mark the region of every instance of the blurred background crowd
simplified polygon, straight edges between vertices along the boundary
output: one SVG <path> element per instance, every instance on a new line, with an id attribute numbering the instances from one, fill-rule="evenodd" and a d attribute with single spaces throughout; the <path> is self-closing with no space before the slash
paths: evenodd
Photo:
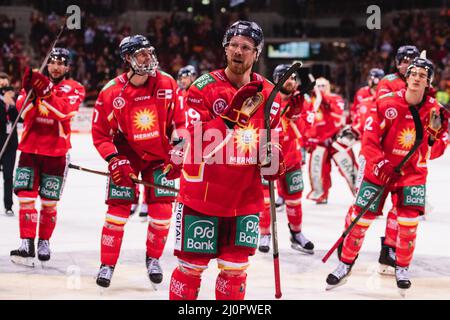
<path id="1" fill-rule="evenodd" d="M 95 100 L 98 92 L 107 81 L 123 71 L 123 65 L 118 53 L 118 46 L 123 37 L 136 33 L 136 21 L 124 19 L 121 13 L 136 8 L 145 11 L 154 11 L 153 15 L 146 19 L 139 19 L 140 30 L 147 36 L 155 48 L 162 69 L 176 77 L 178 70 L 188 64 L 194 65 L 200 74 L 224 66 L 224 56 L 221 42 L 226 27 L 238 19 L 253 19 L 258 22 L 258 16 L 266 19 L 262 24 L 267 44 L 270 39 L 283 39 L 307 41 L 314 39 L 322 44 L 314 60 L 302 59 L 315 76 L 326 76 L 332 82 L 334 92 L 342 95 L 348 102 L 352 101 L 355 91 L 364 84 L 369 68 L 378 67 L 389 73 L 394 71 L 394 56 L 398 47 L 405 44 L 415 45 L 421 50 L 427 50 L 427 56 L 435 63 L 437 70 L 433 83 L 436 89 L 441 92 L 440 97 L 448 102 L 450 86 L 450 29 L 448 25 L 449 13 L 444 1 L 427 1 L 399 2 L 394 11 L 387 1 L 380 5 L 382 15 L 386 14 L 380 30 L 370 30 L 360 21 L 368 18 L 365 9 L 369 5 L 363 1 L 342 1 L 342 10 L 336 11 L 323 1 L 295 0 L 277 7 L 270 1 L 211 1 L 187 1 L 132 1 L 128 4 L 113 0 L 81 1 L 81 30 L 66 30 L 58 45 L 70 49 L 72 56 L 71 76 L 87 88 L 86 105 Z M 9 74 L 15 87 L 19 88 L 21 75 L 26 65 L 39 66 L 59 30 L 63 14 L 70 3 L 66 1 L 40 1 L 38 5 L 32 2 L 33 9 L 29 16 L 27 32 L 20 34 L 17 30 L 17 21 L 8 14 L 0 14 L 0 70 Z M 259 62 L 256 70 L 271 78 L 273 68 L 280 60 L 271 60 L 266 57 Z M 278 8 L 283 19 L 270 21 L 273 8 Z M 323 19 L 338 19 L 338 27 L 330 27 L 323 23 Z M 16 1 L 0 1 L 0 5 L 16 5 Z M 25 4 L 29 1 L 17 1 Z"/>

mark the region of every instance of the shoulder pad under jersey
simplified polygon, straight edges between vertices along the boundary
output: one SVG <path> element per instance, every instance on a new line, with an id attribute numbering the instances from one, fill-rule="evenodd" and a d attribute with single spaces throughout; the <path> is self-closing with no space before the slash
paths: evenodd
<path id="1" fill-rule="evenodd" d="M 383 95 L 382 95 L 377 99 L 379 100 L 384 99 L 390 97 L 394 97 L 396 95 L 395 92 L 390 92 L 388 93 L 387 93 Z"/>
<path id="2" fill-rule="evenodd" d="M 215 78 L 209 73 L 205 74 L 204 74 L 195 80 L 192 84 L 200 90 L 201 90 L 207 86 L 208 84 L 216 82 Z"/>
<path id="3" fill-rule="evenodd" d="M 101 90 L 101 92 L 117 84 L 115 77 L 114 79 L 110 80 Z"/>
<path id="4" fill-rule="evenodd" d="M 398 78 L 398 75 L 397 75 L 393 73 L 394 74 L 390 74 L 386 75 L 383 79 L 385 79 L 389 81 L 392 81 Z"/>
<path id="5" fill-rule="evenodd" d="M 158 70 L 162 75 L 168 77 L 172 79 L 175 79 L 172 77 L 173 76 L 161 70 Z"/>

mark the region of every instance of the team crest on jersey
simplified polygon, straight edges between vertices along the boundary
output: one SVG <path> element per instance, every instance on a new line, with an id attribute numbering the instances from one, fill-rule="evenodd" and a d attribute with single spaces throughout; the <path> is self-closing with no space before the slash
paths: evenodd
<path id="1" fill-rule="evenodd" d="M 125 105 L 126 104 L 125 99 L 124 99 L 121 97 L 116 97 L 113 101 L 113 106 L 114 108 L 119 110 L 122 109 Z"/>
<path id="2" fill-rule="evenodd" d="M 221 115 L 227 106 L 227 104 L 225 100 L 220 98 L 216 100 L 215 100 L 213 104 L 213 110 L 216 115 Z"/>
<path id="3" fill-rule="evenodd" d="M 392 108 L 388 108 L 385 112 L 385 117 L 390 120 L 391 120 L 395 119 L 398 115 L 398 113 L 396 109 L 391 107 Z"/>
<path id="4" fill-rule="evenodd" d="M 401 146 L 405 149 L 409 150 L 413 146 L 416 137 L 415 130 L 411 128 L 406 128 L 404 129 L 403 129 L 398 137 L 398 141 Z"/>

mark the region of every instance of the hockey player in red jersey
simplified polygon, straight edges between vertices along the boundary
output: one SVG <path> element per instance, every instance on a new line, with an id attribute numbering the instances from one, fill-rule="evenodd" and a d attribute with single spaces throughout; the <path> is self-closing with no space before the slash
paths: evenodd
<path id="1" fill-rule="evenodd" d="M 277 187 L 279 195 L 283 198 L 286 206 L 286 211 L 289 223 L 288 224 L 291 236 L 291 247 L 304 253 L 313 254 L 314 244 L 305 237 L 302 231 L 302 211 L 301 200 L 303 188 L 303 182 L 301 166 L 302 162 L 301 145 L 302 133 L 311 126 L 314 119 L 314 114 L 311 104 L 306 100 L 310 97 L 306 97 L 297 90 L 298 84 L 295 73 L 291 78 L 286 81 L 280 91 L 282 116 L 281 118 L 282 130 L 282 139 L 281 143 L 286 167 L 286 173 L 277 180 Z M 265 207 L 260 216 L 260 241 L 258 249 L 262 252 L 268 252 L 270 248 L 271 234 L 270 225 L 271 221 L 270 210 L 270 201 L 267 181 L 263 181 L 264 187 L 264 193 Z M 291 66 L 287 64 L 280 64 L 274 69 L 273 76 L 273 80 L 276 84 L 282 76 Z"/>
<path id="2" fill-rule="evenodd" d="M 61 197 L 66 176 L 68 151 L 71 147 L 70 139 L 71 133 L 70 120 L 76 113 L 85 95 L 85 88 L 76 81 L 66 78 L 69 71 L 69 51 L 64 48 L 53 48 L 49 56 L 47 67 L 47 76 L 27 68 L 23 76 L 22 84 L 23 88 L 18 98 L 16 106 L 19 111 L 24 108 L 22 115 L 24 128 L 18 148 L 21 152 L 14 182 L 14 189 L 19 201 L 19 217 L 20 237 L 23 243 L 18 250 L 12 250 L 10 254 L 12 262 L 34 266 L 36 229 L 39 222 L 37 253 L 39 261 L 49 261 L 51 254 L 49 241 L 56 225 L 57 215 L 57 204 Z M 38 215 L 35 204 L 38 195 L 41 199 L 41 209 Z M 31 89 L 31 99 L 24 106 L 25 98 Z"/>
<path id="3" fill-rule="evenodd" d="M 267 179 L 277 179 L 283 172 L 283 160 L 279 145 L 272 143 L 272 157 L 270 162 L 260 156 L 266 152 L 258 152 L 259 146 L 264 149 L 264 105 L 273 87 L 271 83 L 258 74 L 251 71 L 263 48 L 263 31 L 256 23 L 247 21 L 237 21 L 228 28 L 222 41 L 227 60 L 227 68 L 214 71 L 199 77 L 189 89 L 187 98 L 188 118 L 188 127 L 191 137 L 180 180 L 180 191 L 175 209 L 175 254 L 178 258 L 179 265 L 173 270 L 169 295 L 170 299 L 196 299 L 200 289 L 202 272 L 207 268 L 211 259 L 216 259 L 220 270 L 216 280 L 215 295 L 218 300 L 228 299 L 241 300 L 245 297 L 247 275 L 245 271 L 249 265 L 249 256 L 254 255 L 258 244 L 258 235 L 259 213 L 265 208 L 261 180 L 261 173 Z M 278 94 L 270 109 L 272 128 L 279 123 L 280 101 Z M 276 131 L 271 136 L 276 141 Z"/>
<path id="4" fill-rule="evenodd" d="M 106 202 L 108 206 L 101 238 L 101 264 L 96 283 L 100 286 L 108 288 L 119 256 L 125 225 L 129 217 L 131 205 L 135 201 L 137 185 L 132 181 L 141 173 L 143 181 L 166 186 L 174 186 L 174 179 L 180 175 L 180 169 L 171 161 L 179 155 L 172 146 L 170 142 L 173 129 L 173 116 L 177 101 L 175 80 L 167 74 L 157 69 L 158 63 L 154 48 L 144 36 L 134 35 L 123 38 L 119 47 L 121 58 L 130 66 L 130 70 L 111 80 L 101 91 L 95 105 L 92 127 L 92 135 L 94 144 L 103 159 L 107 161 L 110 174 L 108 181 Z M 149 217 L 146 245 L 146 265 L 150 281 L 156 284 L 162 281 L 163 273 L 159 260 L 164 248 L 169 229 L 172 212 L 172 203 L 175 198 L 174 193 L 155 188 L 145 188 Z"/>
<path id="5" fill-rule="evenodd" d="M 305 132 L 305 149 L 310 153 L 309 170 L 311 189 L 307 196 L 308 199 L 316 201 L 317 204 L 323 204 L 327 203 L 328 193 L 331 186 L 331 158 L 335 162 L 339 169 L 339 171 L 345 178 L 352 192 L 354 192 L 354 185 L 357 169 L 356 161 L 353 152 L 350 148 L 346 148 L 335 143 L 336 135 L 341 129 L 344 123 L 344 100 L 338 95 L 330 93 L 330 84 L 328 80 L 321 77 L 316 80 L 316 87 L 313 95 L 312 102 L 315 113 L 314 126 Z"/>
<path id="6" fill-rule="evenodd" d="M 429 60 L 417 57 L 413 60 L 406 73 L 407 89 L 380 96 L 376 103 L 376 111 L 373 122 L 370 126 L 366 126 L 362 144 L 366 156 L 367 162 L 363 180 L 354 204 L 351 208 L 352 220 L 359 214 L 374 192 L 383 186 L 387 186 L 386 190 L 355 225 L 344 239 L 338 267 L 327 277 L 328 289 L 343 284 L 350 271 L 362 245 L 366 231 L 377 215 L 382 214 L 383 203 L 390 192 L 399 229 L 395 244 L 396 255 L 395 262 L 395 275 L 398 288 L 406 289 L 411 286 L 408 271 L 413 255 L 419 216 L 424 213 L 427 170 L 427 161 L 439 157 L 444 153 L 448 138 L 448 119 L 443 110 L 434 98 L 426 95 L 433 75 L 433 64 Z M 402 160 L 412 147 L 416 138 L 416 133 L 413 119 L 408 106 L 413 106 L 417 108 L 424 130 L 424 138 L 416 151 L 401 169 L 401 174 L 393 170 Z"/>
<path id="7" fill-rule="evenodd" d="M 358 114 L 359 109 L 358 106 L 362 103 L 363 99 L 365 99 L 376 95 L 377 87 L 380 81 L 384 76 L 384 70 L 377 68 L 372 68 L 369 72 L 367 79 L 367 85 L 359 89 L 356 93 L 354 97 L 353 103 L 350 110 L 350 120 L 346 123 L 353 123 Z"/>
<path id="8" fill-rule="evenodd" d="M 385 94 L 392 92 L 398 91 L 405 88 L 406 84 L 405 79 L 405 75 L 408 67 L 413 59 L 419 56 L 419 51 L 416 46 L 409 45 L 405 45 L 398 48 L 395 58 L 395 62 L 397 70 L 395 73 L 389 74 L 384 77 L 379 83 L 376 94 L 378 98 L 379 97 Z"/>

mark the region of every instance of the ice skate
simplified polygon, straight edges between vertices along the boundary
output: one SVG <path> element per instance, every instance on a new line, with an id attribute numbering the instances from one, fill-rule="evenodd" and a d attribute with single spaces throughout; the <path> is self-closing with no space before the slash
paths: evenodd
<path id="1" fill-rule="evenodd" d="M 266 253 L 270 251 L 270 248 L 271 234 L 260 235 L 260 240 L 258 250 L 261 252 Z"/>
<path id="2" fill-rule="evenodd" d="M 147 204 L 142 204 L 141 207 L 139 214 L 140 221 L 144 223 L 148 221 L 148 208 Z"/>
<path id="3" fill-rule="evenodd" d="M 35 247 L 34 243 L 34 239 L 26 238 L 28 239 L 22 239 L 22 243 L 18 250 L 12 250 L 10 253 L 11 260 L 13 263 L 29 267 L 34 267 Z"/>
<path id="4" fill-rule="evenodd" d="M 130 216 L 131 216 L 135 214 L 138 207 L 138 204 L 132 204 L 130 211 Z"/>
<path id="5" fill-rule="evenodd" d="M 381 237 L 381 246 L 382 246 L 378 262 L 379 262 L 379 271 L 378 269 L 379 274 L 384 275 L 388 275 L 392 276 L 395 275 L 395 258 L 396 260 L 395 252 L 394 248 L 388 246 L 384 244 L 384 237 Z"/>
<path id="6" fill-rule="evenodd" d="M 161 283 L 163 279 L 163 271 L 159 263 L 159 259 L 152 258 L 147 256 L 146 259 L 147 272 L 154 289 L 156 290 L 156 286 L 154 285 Z"/>
<path id="7" fill-rule="evenodd" d="M 347 281 L 347 277 L 350 275 L 351 271 L 352 265 L 350 265 L 340 261 L 338 266 L 333 272 L 328 275 L 326 280 L 327 284 L 326 290 L 331 290 L 346 283 Z"/>
<path id="8" fill-rule="evenodd" d="M 51 251 L 49 247 L 49 240 L 45 240 L 39 239 L 38 242 L 37 252 L 38 254 L 38 260 L 41 261 L 42 267 L 45 267 L 46 262 L 50 260 L 51 255 Z"/>
<path id="9" fill-rule="evenodd" d="M 309 254 L 313 254 L 314 244 L 305 237 L 302 232 L 295 232 L 290 229 L 291 235 L 290 242 L 291 240 L 291 248 L 298 251 Z"/>
<path id="10" fill-rule="evenodd" d="M 284 208 L 285 202 L 284 198 L 283 198 L 279 196 L 275 201 L 275 204 L 276 210 L 282 210 Z"/>
<path id="11" fill-rule="evenodd" d="M 399 292 L 402 297 L 406 297 L 406 293 L 407 291 L 411 286 L 411 282 L 409 279 L 409 274 L 408 267 L 401 267 L 397 266 L 396 268 L 395 266 L 395 273 L 396 281 Z"/>
<path id="12" fill-rule="evenodd" d="M 108 288 L 110 285 L 115 266 L 111 266 L 103 264 L 102 264 L 98 273 L 96 281 L 97 285 L 104 288 Z"/>
<path id="13" fill-rule="evenodd" d="M 10 216 L 10 217 L 14 216 L 14 211 L 11 209 L 6 209 L 5 211 L 5 215 Z"/>

